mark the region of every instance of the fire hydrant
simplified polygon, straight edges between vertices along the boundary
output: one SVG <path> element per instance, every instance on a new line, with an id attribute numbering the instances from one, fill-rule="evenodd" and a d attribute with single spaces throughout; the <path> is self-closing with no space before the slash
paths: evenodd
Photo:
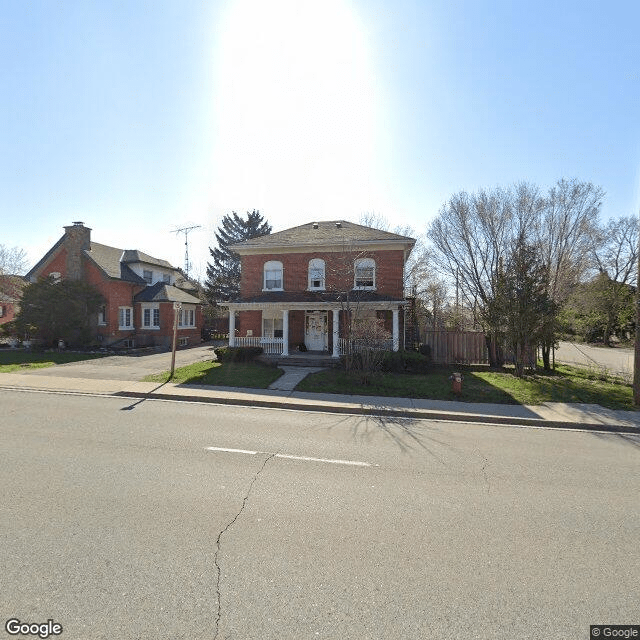
<path id="1" fill-rule="evenodd" d="M 457 395 L 460 395 L 462 392 L 462 384 L 463 378 L 462 374 L 458 372 L 454 372 L 450 377 L 452 384 L 452 392 Z"/>

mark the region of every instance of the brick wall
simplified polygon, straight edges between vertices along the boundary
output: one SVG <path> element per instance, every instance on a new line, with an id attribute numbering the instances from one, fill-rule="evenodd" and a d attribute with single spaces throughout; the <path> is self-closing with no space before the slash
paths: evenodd
<path id="1" fill-rule="evenodd" d="M 380 251 L 344 253 L 328 253 L 310 252 L 304 253 L 248 255 L 242 257 L 241 295 L 245 297 L 259 295 L 263 288 L 263 270 L 265 262 L 275 260 L 282 262 L 284 281 L 283 286 L 285 291 L 303 291 L 308 289 L 308 264 L 312 258 L 321 258 L 325 260 L 326 291 L 343 291 L 354 287 L 353 261 L 357 258 L 372 257 L 376 263 L 376 293 L 392 296 L 397 299 L 402 299 L 404 295 L 403 286 L 403 267 L 404 253 L 401 249 Z"/>

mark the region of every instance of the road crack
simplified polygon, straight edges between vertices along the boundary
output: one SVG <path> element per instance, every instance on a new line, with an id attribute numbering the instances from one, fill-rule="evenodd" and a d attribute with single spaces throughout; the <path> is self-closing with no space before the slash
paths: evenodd
<path id="1" fill-rule="evenodd" d="M 222 614 L 220 585 L 221 579 L 221 570 L 219 562 L 219 556 L 221 549 L 221 542 L 224 535 L 235 523 L 244 510 L 248 501 L 255 483 L 269 461 L 276 456 L 278 452 L 266 456 L 260 468 L 255 474 L 243 499 L 240 509 L 233 518 L 219 533 L 216 540 L 216 550 L 214 556 L 214 562 L 216 570 L 216 606 L 215 631 L 213 640 L 217 639 L 219 631 L 219 627 Z"/>

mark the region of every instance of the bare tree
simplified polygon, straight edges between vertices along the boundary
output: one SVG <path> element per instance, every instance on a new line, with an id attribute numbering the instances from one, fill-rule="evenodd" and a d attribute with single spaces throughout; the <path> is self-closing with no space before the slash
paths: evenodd
<path id="1" fill-rule="evenodd" d="M 598 217 L 604 194 L 603 190 L 589 182 L 561 179 L 550 189 L 536 227 L 536 243 L 549 273 L 549 296 L 556 305 L 561 305 L 567 298 L 574 286 L 581 281 L 592 265 L 593 246 L 598 236 Z M 550 352 L 556 341 L 557 327 L 555 317 L 550 317 L 542 337 L 541 344 L 544 370 L 550 369 Z"/>
<path id="2" fill-rule="evenodd" d="M 0 244 L 0 276 L 5 275 L 22 275 L 27 269 L 28 262 L 26 252 L 22 249 L 15 247 L 10 248 Z"/>

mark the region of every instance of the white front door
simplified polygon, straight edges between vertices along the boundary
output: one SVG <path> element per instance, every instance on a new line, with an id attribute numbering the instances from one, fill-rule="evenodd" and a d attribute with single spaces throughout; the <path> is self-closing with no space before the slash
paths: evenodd
<path id="1" fill-rule="evenodd" d="M 309 351 L 325 351 L 328 347 L 328 317 L 327 312 L 319 311 L 313 311 L 305 313 L 305 345 Z"/>

